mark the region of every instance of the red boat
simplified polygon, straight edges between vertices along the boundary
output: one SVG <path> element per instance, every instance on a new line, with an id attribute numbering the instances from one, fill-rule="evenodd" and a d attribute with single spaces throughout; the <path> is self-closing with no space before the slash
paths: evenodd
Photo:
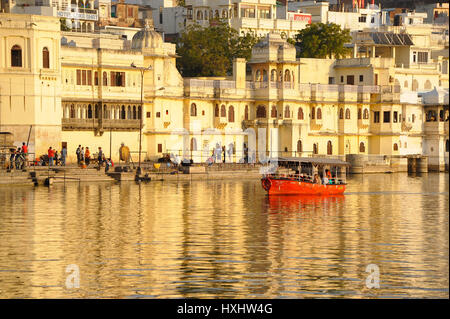
<path id="1" fill-rule="evenodd" d="M 345 175 L 345 169 L 349 164 L 343 161 L 325 158 L 278 158 L 276 161 L 278 170 L 274 173 L 265 174 L 261 180 L 262 186 L 270 195 L 336 195 L 343 194 L 346 188 Z M 288 171 L 285 174 L 279 172 L 283 169 Z"/>

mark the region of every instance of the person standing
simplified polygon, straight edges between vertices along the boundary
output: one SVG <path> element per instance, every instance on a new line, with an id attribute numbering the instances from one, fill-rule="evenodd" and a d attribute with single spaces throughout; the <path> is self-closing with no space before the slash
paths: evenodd
<path id="1" fill-rule="evenodd" d="M 48 153 L 49 166 L 53 166 L 54 152 L 51 146 L 50 148 L 49 146 Z"/>
<path id="2" fill-rule="evenodd" d="M 99 147 L 98 150 L 98 160 L 99 170 L 102 165 L 103 163 L 103 152 L 101 147 Z"/>
<path id="3" fill-rule="evenodd" d="M 61 150 L 61 165 L 64 166 L 66 165 L 66 161 L 67 151 L 66 146 L 63 146 Z"/>
<path id="4" fill-rule="evenodd" d="M 227 153 L 228 152 L 229 161 L 231 164 L 232 160 L 232 156 L 234 147 L 233 143 L 230 143 L 228 147 Z"/>
<path id="5" fill-rule="evenodd" d="M 24 141 L 22 144 L 22 150 L 21 150 L 23 155 L 24 165 L 25 166 L 27 166 L 28 154 L 28 147 Z"/>
<path id="6" fill-rule="evenodd" d="M 80 144 L 76 150 L 77 162 L 78 165 L 80 165 L 81 159 L 81 155 L 82 151 L 81 146 Z"/>
<path id="7" fill-rule="evenodd" d="M 10 151 L 10 163 L 9 168 L 10 170 L 14 169 L 14 165 L 15 155 L 16 151 L 15 148 L 11 148 Z"/>
<path id="8" fill-rule="evenodd" d="M 16 150 L 15 155 L 15 167 L 17 170 L 20 169 L 21 164 L 22 160 L 22 156 L 21 149 L 20 147 Z"/>
<path id="9" fill-rule="evenodd" d="M 90 161 L 90 151 L 88 147 L 86 147 L 85 156 L 85 160 L 86 166 L 88 166 Z"/>

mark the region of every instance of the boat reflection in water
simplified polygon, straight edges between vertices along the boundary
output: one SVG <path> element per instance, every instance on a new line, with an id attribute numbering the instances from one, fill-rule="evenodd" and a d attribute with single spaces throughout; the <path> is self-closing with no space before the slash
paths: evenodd
<path id="1" fill-rule="evenodd" d="M 324 209 L 328 211 L 336 211 L 338 207 L 342 206 L 345 200 L 345 196 L 341 194 L 339 195 L 325 195 L 321 196 L 315 195 L 285 195 L 267 196 L 268 206 L 268 212 L 274 214 L 279 212 L 300 213 L 305 211 L 322 210 Z"/>

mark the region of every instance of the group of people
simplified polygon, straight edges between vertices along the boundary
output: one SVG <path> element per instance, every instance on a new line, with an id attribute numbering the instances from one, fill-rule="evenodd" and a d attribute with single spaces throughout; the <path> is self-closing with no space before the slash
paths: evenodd
<path id="1" fill-rule="evenodd" d="M 18 147 L 16 150 L 15 148 L 10 150 L 10 159 L 9 168 L 10 170 L 15 168 L 16 170 L 22 169 L 27 166 L 28 152 L 28 147 L 25 142 L 23 142 L 22 147 Z"/>
<path id="2" fill-rule="evenodd" d="M 207 162 L 210 166 L 214 163 L 226 162 L 226 157 L 227 153 L 228 155 L 229 162 L 232 162 L 232 156 L 234 152 L 234 144 L 230 143 L 227 149 L 225 145 L 221 147 L 219 143 L 216 143 L 216 145 L 212 152 L 211 156 L 207 159 Z"/>
<path id="3" fill-rule="evenodd" d="M 315 174 L 313 179 L 313 183 L 324 185 L 330 184 L 334 184 L 335 182 L 330 171 L 331 170 L 326 169 L 323 178 L 320 178 L 319 174 Z"/>
<path id="4" fill-rule="evenodd" d="M 56 149 L 54 149 L 50 146 L 47 153 L 48 157 L 48 166 L 52 166 L 59 165 L 64 166 L 66 165 L 67 151 L 66 147 L 64 145 L 62 148 L 59 154 Z"/>
<path id="5" fill-rule="evenodd" d="M 84 148 L 80 144 L 76 150 L 77 164 L 77 165 L 83 167 L 85 164 L 86 168 L 90 164 L 91 160 L 91 153 L 89 147 Z M 113 163 L 111 159 L 106 157 L 101 147 L 98 147 L 98 151 L 97 154 L 94 154 L 97 160 L 98 165 L 98 169 L 100 169 L 105 163 L 105 172 L 109 172 L 109 168 L 113 166 Z"/>

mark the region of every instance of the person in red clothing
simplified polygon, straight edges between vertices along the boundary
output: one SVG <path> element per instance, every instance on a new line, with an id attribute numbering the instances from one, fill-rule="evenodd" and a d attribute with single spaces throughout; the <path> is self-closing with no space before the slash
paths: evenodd
<path id="1" fill-rule="evenodd" d="M 48 151 L 49 165 L 49 166 L 53 166 L 53 162 L 54 156 L 55 154 L 53 149 L 51 148 L 53 147 L 49 147 Z"/>
<path id="2" fill-rule="evenodd" d="M 22 153 L 24 160 L 24 166 L 27 166 L 28 156 L 27 157 L 28 153 L 28 147 L 25 142 L 22 143 L 22 147 L 21 151 L 23 154 Z"/>

